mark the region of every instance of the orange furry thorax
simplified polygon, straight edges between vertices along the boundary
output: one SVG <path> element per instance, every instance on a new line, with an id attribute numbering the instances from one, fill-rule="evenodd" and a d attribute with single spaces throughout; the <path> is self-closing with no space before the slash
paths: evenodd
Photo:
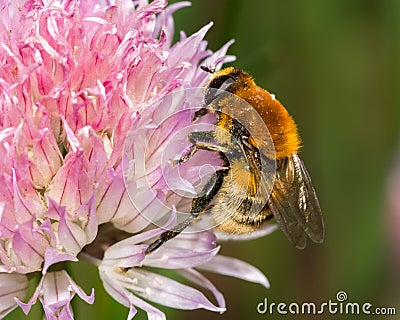
<path id="1" fill-rule="evenodd" d="M 277 100 L 267 91 L 256 85 L 251 81 L 247 87 L 238 88 L 234 93 L 237 96 L 248 102 L 260 115 L 267 127 L 271 136 L 274 146 L 276 154 L 276 159 L 281 159 L 292 155 L 298 152 L 301 143 L 296 124 L 283 105 Z M 226 126 L 226 119 L 223 120 L 222 126 Z M 257 144 L 264 143 L 261 141 L 256 141 Z"/>

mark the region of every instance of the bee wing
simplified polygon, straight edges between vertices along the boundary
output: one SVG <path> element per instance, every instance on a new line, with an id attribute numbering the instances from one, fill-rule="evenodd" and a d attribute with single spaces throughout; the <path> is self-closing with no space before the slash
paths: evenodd
<path id="1" fill-rule="evenodd" d="M 279 161 L 277 170 L 275 183 L 273 191 L 269 197 L 268 204 L 279 226 L 291 242 L 299 248 L 304 248 L 306 243 L 306 235 L 314 242 L 322 242 L 324 235 L 324 229 L 321 211 L 319 203 L 309 175 L 302 160 L 298 154 L 295 154 L 290 157 Z"/>
<path id="2" fill-rule="evenodd" d="M 274 186 L 276 164 L 275 160 L 276 159 L 272 160 L 262 154 L 259 149 L 249 143 L 248 141 L 242 140 L 242 146 L 245 153 L 251 174 L 254 179 L 257 191 L 255 195 L 255 199 L 254 204 L 251 209 L 253 214 L 257 214 L 263 209 L 272 190 Z"/>

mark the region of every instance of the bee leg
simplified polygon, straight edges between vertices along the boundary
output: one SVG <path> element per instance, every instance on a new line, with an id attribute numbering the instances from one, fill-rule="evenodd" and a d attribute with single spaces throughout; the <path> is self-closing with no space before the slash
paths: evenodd
<path id="1" fill-rule="evenodd" d="M 173 167 L 184 162 L 188 160 L 199 150 L 205 150 L 217 152 L 221 153 L 225 153 L 229 150 L 224 147 L 217 145 L 215 139 L 214 135 L 214 131 L 200 131 L 196 132 L 191 132 L 188 136 L 189 141 L 192 143 L 188 153 L 180 158 L 179 159 L 169 160 Z"/>
<path id="2" fill-rule="evenodd" d="M 188 153 L 181 157 L 182 158 L 174 159 L 170 159 L 169 162 L 171 163 L 172 167 L 174 167 L 179 164 L 186 162 L 188 160 L 193 157 L 193 155 L 200 149 L 195 145 L 191 145 Z"/>
<path id="3" fill-rule="evenodd" d="M 178 235 L 206 210 L 213 199 L 215 195 L 219 190 L 222 184 L 224 176 L 227 174 L 227 170 L 217 170 L 214 174 L 207 182 L 200 193 L 193 199 L 191 207 L 190 216 L 182 222 L 177 225 L 173 228 L 162 233 L 159 238 L 149 245 L 145 251 L 145 254 L 149 254 L 157 249 L 166 242 L 172 239 Z"/>
<path id="4" fill-rule="evenodd" d="M 191 132 L 188 134 L 188 138 L 191 143 L 194 144 L 203 143 L 214 144 L 218 144 L 218 143 L 215 138 L 215 131 L 211 130 L 209 131 L 197 131 Z"/>
<path id="5" fill-rule="evenodd" d="M 203 107 L 196 111 L 192 120 L 193 121 L 194 121 L 210 112 L 210 109 Z"/>

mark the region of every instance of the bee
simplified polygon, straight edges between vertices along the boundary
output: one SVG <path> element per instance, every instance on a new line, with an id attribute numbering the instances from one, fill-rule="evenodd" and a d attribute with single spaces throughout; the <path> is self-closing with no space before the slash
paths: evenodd
<path id="1" fill-rule="evenodd" d="M 207 150 L 219 153 L 224 164 L 223 168 L 215 172 L 192 201 L 190 215 L 187 219 L 170 230 L 166 231 L 146 249 L 145 253 L 149 254 L 166 242 L 176 236 L 206 212 L 216 223 L 215 229 L 227 235 L 250 235 L 274 218 L 277 224 L 291 243 L 301 249 L 305 247 L 308 238 L 317 243 L 322 242 L 324 237 L 324 224 L 318 199 L 309 175 L 299 153 L 301 142 L 296 124 L 283 105 L 271 94 L 257 85 L 249 74 L 239 69 L 231 67 L 216 71 L 207 67 L 200 67 L 211 74 L 211 78 L 205 90 L 204 102 L 206 106 L 195 112 L 194 120 L 211 112 L 216 114 L 216 130 L 190 133 L 188 138 L 191 143 L 191 151 L 174 163 L 181 163 L 189 159 L 199 150 Z M 223 92 L 243 100 L 255 110 L 268 129 L 273 146 L 267 146 L 267 140 L 261 140 L 254 133 L 249 131 L 233 114 L 238 101 Z M 262 163 L 266 164 L 267 175 L 260 174 Z M 268 170 L 273 166 L 273 170 Z"/>

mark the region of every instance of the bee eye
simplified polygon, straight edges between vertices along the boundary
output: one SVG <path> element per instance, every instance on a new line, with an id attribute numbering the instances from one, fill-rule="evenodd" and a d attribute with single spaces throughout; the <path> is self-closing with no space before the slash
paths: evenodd
<path id="1" fill-rule="evenodd" d="M 226 91 L 231 91 L 229 90 L 231 86 L 231 85 L 237 81 L 237 80 L 234 76 L 230 75 L 225 75 L 223 76 L 217 77 L 212 80 L 209 84 L 206 89 L 205 96 L 205 102 L 207 105 L 209 104 L 219 96 L 222 92 L 221 90 Z"/>

